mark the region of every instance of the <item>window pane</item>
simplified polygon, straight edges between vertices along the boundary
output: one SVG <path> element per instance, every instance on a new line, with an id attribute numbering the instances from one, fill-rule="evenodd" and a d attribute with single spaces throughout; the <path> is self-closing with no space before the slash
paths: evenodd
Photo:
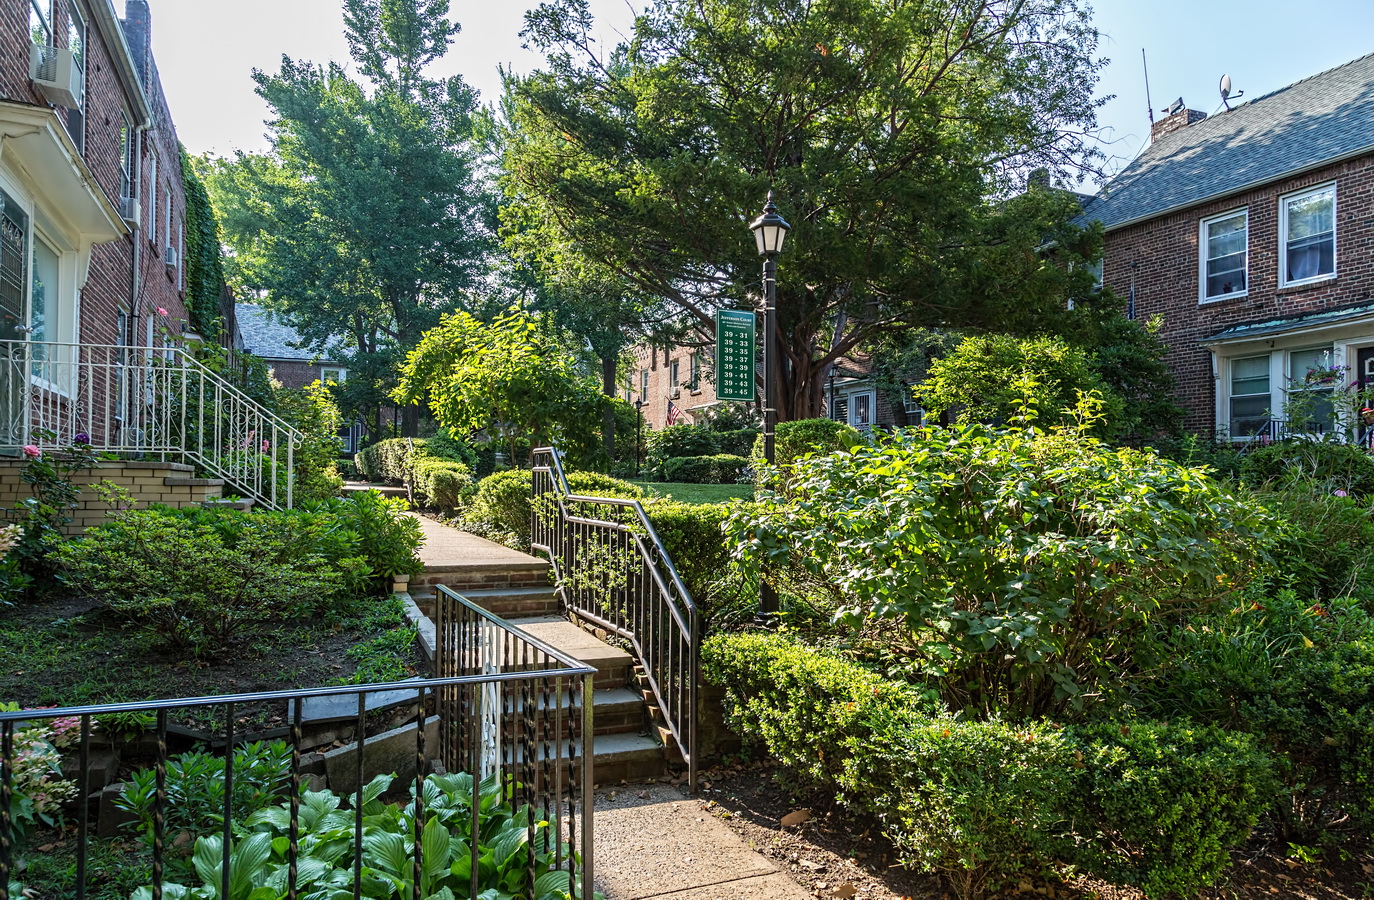
<path id="1" fill-rule="evenodd" d="M 29 324 L 31 329 L 29 336 L 31 341 L 49 341 L 54 339 L 50 317 L 56 307 L 58 276 L 58 254 L 41 240 L 35 242 L 33 286 L 30 302 Z"/>
<path id="2" fill-rule="evenodd" d="M 1232 216 L 1205 224 L 1205 297 L 1209 298 L 1246 290 L 1248 225 L 1247 215 L 1243 212 Z"/>
<path id="3" fill-rule="evenodd" d="M 1289 242 L 1287 250 L 1287 281 L 1295 281 L 1327 275 L 1334 274 L 1334 232 Z"/>
<path id="4" fill-rule="evenodd" d="M 1330 370 L 1333 363 L 1332 352 L 1330 346 L 1311 349 L 1292 351 L 1289 355 L 1289 378 L 1294 381 L 1303 382 L 1308 381 L 1310 372 L 1315 377 L 1320 377 Z"/>
<path id="5" fill-rule="evenodd" d="M 1317 193 L 1287 200 L 1288 229 L 1287 233 L 1290 243 L 1295 240 L 1334 231 L 1334 190 L 1328 189 Z"/>
<path id="6" fill-rule="evenodd" d="M 1264 394 L 1267 399 L 1270 390 L 1269 379 L 1269 356 L 1262 356 L 1233 360 L 1231 364 L 1231 392 L 1232 396 Z"/>
<path id="7" fill-rule="evenodd" d="M 50 0 L 30 0 L 30 31 L 31 39 L 34 43 L 44 46 L 50 46 L 54 45 L 51 27 L 51 11 Z"/>
<path id="8" fill-rule="evenodd" d="M 24 312 L 27 271 L 27 248 L 28 220 L 26 214 L 4 192 L 0 190 L 0 340 L 24 340 L 24 334 L 19 330 Z"/>
<path id="9" fill-rule="evenodd" d="M 68 48 L 73 54 L 76 64 L 84 73 L 85 35 L 85 24 L 75 4 L 69 3 L 67 8 L 69 17 L 68 40 Z"/>
<path id="10" fill-rule="evenodd" d="M 1230 433 L 1234 436 L 1254 434 L 1266 426 L 1269 420 L 1269 408 L 1270 404 L 1268 395 L 1251 397 L 1233 398 L 1230 402 Z"/>

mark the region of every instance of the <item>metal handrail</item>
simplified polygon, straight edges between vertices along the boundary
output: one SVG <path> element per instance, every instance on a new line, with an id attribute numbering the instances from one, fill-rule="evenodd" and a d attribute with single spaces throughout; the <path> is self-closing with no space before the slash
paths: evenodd
<path id="1" fill-rule="evenodd" d="M 399 741 L 399 732 L 368 736 L 368 695 L 401 691 L 414 704 L 413 753 L 388 752 L 380 769 L 413 759 L 413 780 L 408 764 L 404 778 L 412 783 L 415 808 L 411 876 L 418 889 L 429 843 L 424 839 L 426 782 L 435 772 L 472 774 L 472 835 L 478 835 L 484 794 L 496 784 L 516 809 L 525 809 L 526 845 L 534 848 L 537 829 L 544 828 L 542 850 L 555 852 L 550 868 L 568 873 L 571 900 L 592 900 L 594 892 L 593 854 L 592 703 L 595 669 L 500 619 L 453 592 L 441 588 L 440 642 L 436 677 L 407 681 L 0 712 L 0 900 L 13 900 L 9 886 L 22 865 L 14 844 L 16 764 L 22 759 L 24 731 L 61 719 L 76 719 L 77 745 L 69 750 L 64 770 L 75 784 L 87 785 L 100 758 L 95 751 L 97 715 L 150 712 L 155 750 L 139 749 L 140 763 L 148 755 L 157 782 L 150 809 L 152 896 L 162 896 L 167 877 L 163 863 L 177 851 L 169 815 L 173 801 L 167 784 L 175 771 L 168 744 L 173 710 L 201 710 L 195 721 L 222 717 L 222 731 L 206 736 L 224 757 L 224 793 L 217 878 L 221 896 L 228 897 L 235 832 L 234 746 L 283 733 L 291 751 L 289 766 L 277 775 L 285 789 L 273 800 L 287 808 L 285 844 L 275 850 L 287 859 L 286 894 L 294 897 L 306 876 L 298 863 L 306 849 L 299 824 L 308 778 L 302 752 L 317 745 L 306 741 L 305 701 L 318 696 L 357 696 L 353 765 L 328 769 L 334 792 L 360 798 L 351 805 L 354 885 L 358 884 L 366 849 L 363 788 L 378 767 L 364 751 L 375 740 Z M 73 890 L 76 897 L 86 896 L 92 842 L 101 813 L 84 801 L 75 805 L 75 870 L 43 888 Z M 248 705 L 264 707 L 270 722 L 284 725 L 265 736 L 248 734 L 236 712 Z M 479 896 L 480 841 L 470 840 L 471 897 Z M 534 897 L 533 855 L 523 889 Z M 425 736 L 438 717 L 439 746 Z"/>
<path id="2" fill-rule="evenodd" d="M 96 450 L 170 457 L 194 464 L 265 506 L 280 508 L 294 506 L 295 450 L 303 444 L 303 434 L 180 347 L 141 347 L 113 344 L 25 341 L 0 341 L 0 449 L 16 449 L 28 445 L 65 447 L 79 434 Z"/>
<path id="3" fill-rule="evenodd" d="M 700 758 L 698 721 L 701 614 L 640 501 L 572 494 L 557 449 L 545 446 L 532 451 L 535 498 L 541 496 L 539 476 L 547 476 L 556 503 L 557 521 L 551 529 L 545 529 L 538 506 L 533 510 L 532 547 L 547 554 L 559 579 L 562 603 L 577 616 L 628 640 L 643 670 L 668 729 L 687 764 L 689 789 L 696 790 Z M 579 568 L 590 568 L 581 540 L 601 540 L 591 535 L 618 536 L 624 550 L 632 549 L 640 568 L 635 574 L 626 570 L 621 606 L 604 612 L 579 602 L 578 592 L 567 587 Z M 569 511 L 569 504 L 600 506 L 632 512 L 633 523 L 594 518 Z M 634 564 L 629 558 L 620 559 L 628 567 Z M 637 590 L 627 587 L 633 581 Z"/>

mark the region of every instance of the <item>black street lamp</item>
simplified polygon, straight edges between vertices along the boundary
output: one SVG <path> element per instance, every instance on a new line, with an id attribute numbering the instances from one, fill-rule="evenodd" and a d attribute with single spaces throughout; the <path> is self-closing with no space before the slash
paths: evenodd
<path id="1" fill-rule="evenodd" d="M 762 214 L 749 226 L 755 237 L 759 253 L 764 259 L 763 272 L 764 326 L 763 355 L 765 390 L 764 403 L 764 442 L 765 460 L 770 465 L 774 464 L 775 438 L 777 411 L 776 335 L 777 329 L 776 285 L 776 261 L 781 252 L 790 225 L 780 216 L 773 202 L 773 194 L 770 190 Z"/>
<path id="2" fill-rule="evenodd" d="M 637 412 L 636 433 L 636 464 L 635 477 L 640 478 L 642 459 L 642 434 L 643 418 L 642 409 L 646 402 L 641 399 L 635 401 L 634 405 Z"/>
<path id="3" fill-rule="evenodd" d="M 764 382 L 764 454 L 766 463 L 771 466 L 775 461 L 775 433 L 777 421 L 777 348 L 776 260 L 781 251 L 790 226 L 779 214 L 770 189 L 762 214 L 749 225 L 755 237 L 759 254 L 764 258 L 763 269 L 764 329 L 763 348 Z M 760 595 L 759 624 L 771 626 L 778 610 L 777 595 L 765 577 L 761 580 Z"/>

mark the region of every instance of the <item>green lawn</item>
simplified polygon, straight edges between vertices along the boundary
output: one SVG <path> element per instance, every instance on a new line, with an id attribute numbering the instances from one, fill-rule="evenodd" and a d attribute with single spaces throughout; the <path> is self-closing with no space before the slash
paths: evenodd
<path id="1" fill-rule="evenodd" d="M 713 504 L 724 503 L 736 498 L 748 500 L 753 499 L 754 491 L 752 484 L 701 484 L 679 483 L 657 483 L 641 481 L 634 481 L 634 483 L 646 489 L 652 496 L 669 496 L 678 501 L 693 504 Z"/>

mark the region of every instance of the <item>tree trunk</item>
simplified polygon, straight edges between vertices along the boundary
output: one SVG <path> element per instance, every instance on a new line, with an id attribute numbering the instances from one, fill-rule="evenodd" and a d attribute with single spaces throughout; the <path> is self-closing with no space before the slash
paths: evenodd
<path id="1" fill-rule="evenodd" d="M 401 436 L 411 438 L 418 437 L 418 429 L 420 413 L 419 405 L 412 404 L 401 408 Z"/>
<path id="2" fill-rule="evenodd" d="M 603 444 L 609 462 L 613 462 L 615 457 L 615 410 L 609 401 L 605 406 L 603 414 Z M 616 396 L 616 374 L 618 358 L 614 355 L 601 358 L 603 384 L 603 391 L 609 400 L 614 400 Z"/>

